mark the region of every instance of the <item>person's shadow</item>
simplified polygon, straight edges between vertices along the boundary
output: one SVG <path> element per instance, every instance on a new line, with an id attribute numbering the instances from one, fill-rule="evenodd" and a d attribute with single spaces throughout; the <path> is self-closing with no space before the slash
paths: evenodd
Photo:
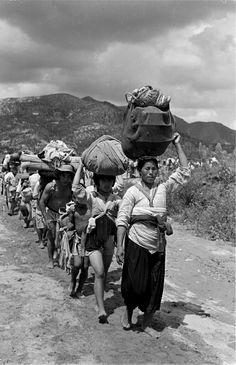
<path id="1" fill-rule="evenodd" d="M 82 291 L 84 296 L 86 297 L 94 294 L 94 274 L 92 273 L 86 280 L 85 285 L 84 283 L 83 289 Z"/>
<path id="2" fill-rule="evenodd" d="M 203 317 L 208 317 L 211 315 L 204 311 L 201 306 L 190 302 L 178 301 L 174 302 L 166 301 L 161 304 L 160 312 L 158 312 L 154 315 L 152 323 L 152 327 L 157 331 L 161 332 L 167 327 L 173 328 L 177 328 L 181 325 L 185 325 L 188 323 L 184 322 L 185 315 L 191 314 Z M 142 316 L 138 316 L 137 320 L 139 322 Z"/>
<path id="3" fill-rule="evenodd" d="M 114 294 L 110 297 L 105 299 L 104 303 L 105 303 L 106 310 L 108 315 L 109 316 L 114 313 L 115 309 L 124 306 L 124 302 L 123 298 L 121 294 L 120 285 L 122 270 L 121 268 L 116 268 L 118 269 L 109 272 L 107 276 L 107 282 L 105 290 L 107 292 L 111 292 Z"/>
<path id="4" fill-rule="evenodd" d="M 187 325 L 184 321 L 185 315 L 192 314 L 203 317 L 208 317 L 211 315 L 204 311 L 201 306 L 190 302 L 178 301 L 164 301 L 161 305 L 160 311 L 156 312 L 153 318 L 152 326 L 156 331 L 161 332 L 168 327 L 177 329 L 181 325 Z M 112 271 L 108 272 L 107 278 L 107 282 L 105 292 L 109 292 L 113 295 L 105 299 L 105 305 L 108 316 L 112 315 L 116 309 L 124 306 L 124 302 L 123 298 L 121 294 L 120 286 L 122 269 L 119 268 Z M 91 275 L 87 281 L 85 285 L 85 296 L 93 294 L 94 275 Z M 135 331 L 141 330 L 140 325 L 143 315 L 139 312 L 138 316 L 134 316 L 134 325 L 132 329 Z"/>
<path id="5" fill-rule="evenodd" d="M 186 325 L 184 319 L 186 315 L 191 314 L 203 317 L 208 317 L 211 315 L 204 311 L 201 306 L 190 302 L 178 301 L 164 301 L 161 305 L 160 311 L 155 314 L 152 322 L 152 326 L 155 330 L 159 332 L 163 331 L 166 327 L 177 328 L 181 325 Z M 124 306 L 124 301 L 122 297 L 120 289 L 121 269 L 119 269 L 112 271 L 108 274 L 106 291 L 112 291 L 113 295 L 105 300 L 106 307 L 108 316 L 114 313 L 117 308 Z M 136 322 L 133 328 L 136 331 L 140 329 L 140 324 L 142 320 L 143 315 L 139 313 L 136 317 Z"/>

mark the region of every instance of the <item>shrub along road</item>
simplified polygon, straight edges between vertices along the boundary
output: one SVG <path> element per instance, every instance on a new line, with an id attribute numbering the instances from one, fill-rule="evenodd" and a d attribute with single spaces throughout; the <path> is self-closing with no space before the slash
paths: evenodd
<path id="1" fill-rule="evenodd" d="M 78 301 L 69 298 L 68 291 L 69 276 L 59 268 L 52 270 L 46 268 L 47 252 L 38 248 L 33 228 L 23 229 L 17 216 L 9 217 L 6 213 L 2 195 L 0 201 L 0 359 L 1 364 L 128 364 L 235 364 L 234 312 L 235 300 L 234 246 L 228 243 L 208 241 L 194 236 L 175 223 L 173 236 L 168 237 L 165 289 L 160 314 L 155 316 L 154 327 L 162 333 L 158 341 L 141 332 L 133 331 L 125 332 L 120 325 L 120 318 L 123 308 L 123 302 L 120 293 L 120 280 L 121 270 L 114 260 L 109 272 L 105 303 L 109 316 L 109 324 L 101 325 L 97 321 L 92 290 L 93 275 L 90 271 L 90 277 L 85 287 L 84 307 L 79 306 Z"/>

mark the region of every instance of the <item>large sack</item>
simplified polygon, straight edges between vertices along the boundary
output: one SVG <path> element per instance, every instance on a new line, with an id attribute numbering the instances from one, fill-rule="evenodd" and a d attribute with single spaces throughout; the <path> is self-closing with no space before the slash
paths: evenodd
<path id="1" fill-rule="evenodd" d="M 85 166 L 88 170 L 98 174 L 111 175 L 115 176 L 123 174 L 127 169 L 128 165 L 128 161 L 127 157 L 123 153 L 120 141 L 108 135 L 104 135 L 96 140 L 83 152 L 82 157 L 82 161 Z"/>
<path id="2" fill-rule="evenodd" d="M 126 96 L 128 102 L 128 106 L 125 114 L 122 135 L 122 149 L 127 157 L 134 160 L 145 155 L 154 156 L 160 155 L 164 153 L 169 144 L 173 139 L 173 134 L 175 130 L 175 120 L 169 109 L 169 104 L 170 98 L 166 97 L 157 90 L 148 86 L 134 92 Z"/>

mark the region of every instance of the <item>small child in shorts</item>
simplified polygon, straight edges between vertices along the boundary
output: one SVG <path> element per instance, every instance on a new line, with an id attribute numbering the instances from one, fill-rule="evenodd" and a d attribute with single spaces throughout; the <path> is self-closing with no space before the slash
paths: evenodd
<path id="1" fill-rule="evenodd" d="M 78 201 L 67 204 L 67 218 L 66 219 L 67 231 L 68 236 L 71 255 L 71 280 L 69 288 L 69 294 L 72 298 L 77 299 L 81 299 L 83 286 L 88 276 L 89 258 L 86 254 L 85 247 L 86 238 L 87 238 L 86 230 L 88 223 L 88 221 L 91 215 L 87 205 L 85 202 L 76 202 Z M 77 277 L 79 273 L 78 286 L 77 285 Z"/>

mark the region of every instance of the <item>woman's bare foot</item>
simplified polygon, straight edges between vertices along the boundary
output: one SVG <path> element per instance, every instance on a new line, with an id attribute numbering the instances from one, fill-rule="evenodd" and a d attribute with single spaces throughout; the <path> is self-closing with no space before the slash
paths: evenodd
<path id="1" fill-rule="evenodd" d="M 41 249 L 44 249 L 45 247 L 42 241 L 40 242 L 38 247 Z"/>
<path id="2" fill-rule="evenodd" d="M 56 260 L 58 259 L 58 254 L 57 250 L 54 250 L 53 255 L 53 260 L 57 261 Z"/>
<path id="3" fill-rule="evenodd" d="M 47 266 L 47 268 L 52 269 L 54 269 L 54 265 L 53 261 L 50 261 Z"/>
<path id="4" fill-rule="evenodd" d="M 131 311 L 130 314 L 128 310 L 126 307 L 122 315 L 121 319 L 121 323 L 124 330 L 128 330 L 131 329 L 132 325 L 132 315 Z"/>

